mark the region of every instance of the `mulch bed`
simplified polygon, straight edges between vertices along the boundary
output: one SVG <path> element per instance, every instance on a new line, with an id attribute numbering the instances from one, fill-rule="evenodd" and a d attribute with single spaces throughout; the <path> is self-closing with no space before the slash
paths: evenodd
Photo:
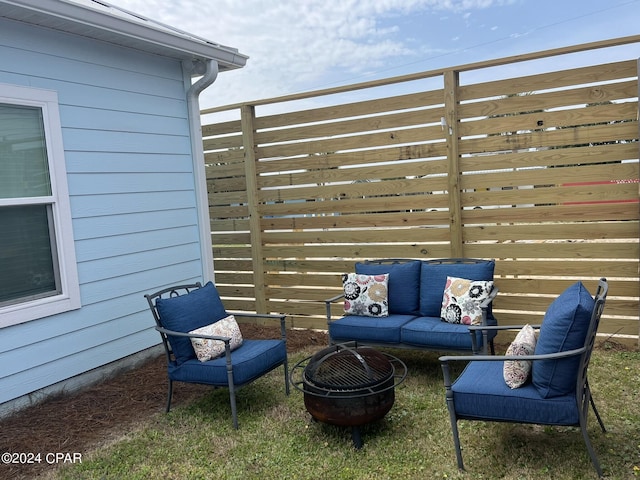
<path id="1" fill-rule="evenodd" d="M 135 369 L 119 375 L 76 393 L 49 398 L 44 402 L 21 411 L 10 417 L 0 421 L 0 452 L 27 453 L 41 453 L 43 462 L 28 465 L 0 464 L 0 478 L 24 479 L 37 478 L 54 468 L 43 459 L 47 453 L 77 453 L 84 454 L 104 444 L 117 439 L 151 416 L 163 411 L 166 404 L 167 386 L 165 357 L 162 355 Z M 288 352 L 295 352 L 309 346 L 325 346 L 329 344 L 326 333 L 308 330 L 287 330 Z M 174 388 L 172 407 L 188 403 L 207 392 L 211 387 L 181 383 Z M 278 338 L 279 328 L 243 324 L 240 329 L 246 338 Z"/>

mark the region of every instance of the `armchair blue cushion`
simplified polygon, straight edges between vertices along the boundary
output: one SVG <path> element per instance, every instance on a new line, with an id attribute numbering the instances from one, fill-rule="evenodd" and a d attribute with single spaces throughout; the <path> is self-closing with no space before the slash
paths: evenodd
<path id="1" fill-rule="evenodd" d="M 481 261 L 474 260 L 474 263 L 443 263 L 426 261 L 422 262 L 420 280 L 420 315 L 428 317 L 440 317 L 443 293 L 447 282 L 447 276 L 463 278 L 470 280 L 481 281 L 492 281 L 494 277 L 495 261 L 491 260 Z"/>
<path id="2" fill-rule="evenodd" d="M 495 362 L 470 362 L 459 379 L 452 387 L 455 400 L 456 413 L 459 417 L 468 419 L 475 418 L 485 421 L 513 421 L 516 417 L 518 422 L 551 425 L 576 425 L 579 419 L 575 395 L 565 395 L 556 397 L 546 402 L 537 389 L 530 382 L 516 389 L 511 389 L 502 379 L 503 362 Z"/>
<path id="3" fill-rule="evenodd" d="M 280 340 L 259 340 L 245 339 L 241 348 L 236 350 L 231 353 L 233 368 L 233 378 L 235 386 L 241 386 L 254 380 L 273 368 L 282 364 L 282 359 L 286 357 L 286 344 Z M 224 355 L 205 362 L 200 362 L 197 358 L 193 358 L 179 365 L 171 363 L 168 368 L 169 377 L 174 381 L 191 382 L 223 387 L 228 386 L 228 374 Z"/>
<path id="4" fill-rule="evenodd" d="M 581 348 L 584 344 L 589 327 L 591 316 L 594 306 L 594 300 L 581 282 L 577 282 L 568 288 L 551 303 L 544 316 L 535 350 L 535 355 L 560 352 Z M 539 361 L 532 366 L 532 382 L 542 397 L 547 398 L 564 395 L 575 390 L 575 384 L 577 379 L 580 357 L 572 357 L 564 359 Z"/>
<path id="5" fill-rule="evenodd" d="M 379 263 L 375 262 L 361 263 L 359 262 L 355 264 L 355 272 L 359 274 L 372 275 L 389 273 L 389 293 L 388 297 L 389 301 L 389 313 L 393 314 L 416 315 L 419 309 L 420 267 L 422 263 L 418 260 L 413 261 L 392 263 Z"/>
<path id="6" fill-rule="evenodd" d="M 211 324 L 227 316 L 226 312 L 216 288 L 211 281 L 202 287 L 194 290 L 187 294 L 168 298 L 157 298 L 156 305 L 162 326 L 170 330 L 186 333 L 198 328 Z M 179 364 L 196 357 L 189 337 L 173 337 L 168 338 L 177 362 Z"/>

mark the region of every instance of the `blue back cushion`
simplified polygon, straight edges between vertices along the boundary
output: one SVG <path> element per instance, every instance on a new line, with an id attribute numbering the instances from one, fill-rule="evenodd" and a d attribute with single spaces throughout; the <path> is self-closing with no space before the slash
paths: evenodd
<path id="1" fill-rule="evenodd" d="M 355 273 L 367 275 L 389 274 L 388 289 L 389 314 L 414 315 L 418 314 L 419 307 L 419 288 L 420 268 L 421 262 L 418 260 L 401 263 L 378 264 L 374 263 L 355 263 Z"/>
<path id="2" fill-rule="evenodd" d="M 169 298 L 157 298 L 156 305 L 162 326 L 170 330 L 186 333 L 200 327 L 214 323 L 227 315 L 217 290 L 211 281 L 205 285 L 187 294 Z M 169 336 L 169 340 L 178 365 L 196 356 L 189 337 Z"/>
<path id="3" fill-rule="evenodd" d="M 591 318 L 595 303 L 590 294 L 581 282 L 577 282 L 565 290 L 557 299 L 552 302 L 544 316 L 534 354 L 545 354 L 571 350 L 580 348 L 584 346 L 590 323 Z M 575 390 L 580 360 L 580 355 L 566 359 L 537 361 L 533 362 L 532 373 L 532 382 L 540 394 L 546 398 L 564 395 Z"/>
<path id="4" fill-rule="evenodd" d="M 421 267 L 419 305 L 421 315 L 431 317 L 440 317 L 442 302 L 447 279 L 447 276 L 467 279 L 477 281 L 492 281 L 494 276 L 495 261 L 491 260 L 485 260 L 477 263 L 446 263 L 442 264 L 438 263 L 423 262 Z"/>

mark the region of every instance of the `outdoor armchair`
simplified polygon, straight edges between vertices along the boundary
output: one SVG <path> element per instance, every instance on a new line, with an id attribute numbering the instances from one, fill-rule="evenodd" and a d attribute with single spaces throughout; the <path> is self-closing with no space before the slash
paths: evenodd
<path id="1" fill-rule="evenodd" d="M 279 366 L 283 366 L 284 372 L 285 392 L 289 395 L 288 368 L 286 340 L 285 315 L 239 313 L 237 316 L 279 320 L 281 329 L 281 339 L 255 339 L 243 338 L 232 313 L 225 310 L 217 290 L 212 282 L 203 286 L 199 283 L 169 287 L 154 293 L 145 295 L 156 323 L 156 330 L 160 333 L 166 356 L 169 385 L 166 412 L 170 410 L 174 381 L 209 385 L 228 388 L 234 428 L 238 429 L 238 423 L 235 392 L 236 388 L 252 382 Z"/>
<path id="2" fill-rule="evenodd" d="M 580 427 L 589 455 L 598 475 L 602 477 L 602 470 L 587 432 L 587 417 L 590 405 L 603 432 L 605 427 L 594 403 L 587 376 L 587 371 L 599 322 L 604 306 L 608 289 L 607 281 L 603 278 L 599 282 L 594 299 L 580 281 L 563 292 L 549 307 L 540 326 L 532 326 L 540 331 L 536 342 L 527 347 L 533 354 L 496 356 L 485 355 L 440 357 L 446 393 L 446 401 L 449 413 L 458 467 L 464 470 L 457 421 L 462 420 L 472 420 Z M 518 362 L 513 365 L 531 369 L 521 382 L 507 384 L 508 376 L 504 367 L 507 362 Z M 451 377 L 450 362 L 465 361 L 470 362 L 453 383 Z M 478 326 L 483 329 L 515 329 L 521 326 Z M 519 350 L 510 348 L 507 352 Z M 519 335 L 512 345 L 517 343 Z"/>

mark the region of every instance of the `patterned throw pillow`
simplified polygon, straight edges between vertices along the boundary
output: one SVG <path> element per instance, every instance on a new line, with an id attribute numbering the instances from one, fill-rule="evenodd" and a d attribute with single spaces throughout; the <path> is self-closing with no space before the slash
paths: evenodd
<path id="1" fill-rule="evenodd" d="M 441 318 L 445 321 L 449 323 L 472 325 L 478 325 L 482 323 L 482 311 L 480 305 L 489 295 L 493 287 L 493 281 L 476 281 L 455 277 L 447 277 L 442 303 L 441 312 Z"/>
<path id="2" fill-rule="evenodd" d="M 188 333 L 214 336 L 231 337 L 230 346 L 232 351 L 242 345 L 243 339 L 238 325 L 234 316 L 230 315 L 219 320 L 214 323 L 194 330 Z M 210 339 L 200 338 L 191 338 L 191 342 L 197 357 L 199 361 L 205 362 L 225 354 L 225 346 L 224 342 Z"/>
<path id="3" fill-rule="evenodd" d="M 505 361 L 503 368 L 503 376 L 506 383 L 510 388 L 514 389 L 523 385 L 528 379 L 531 372 L 532 365 L 532 361 L 526 360 L 519 360 L 517 361 Z M 527 324 L 519 332 L 506 351 L 506 355 L 533 355 L 535 350 L 536 342 L 536 336 L 533 327 Z"/>
<path id="4" fill-rule="evenodd" d="M 375 317 L 388 317 L 388 282 L 389 274 L 365 275 L 352 273 L 342 275 L 343 287 L 345 296 L 344 307 L 345 314 Z"/>

